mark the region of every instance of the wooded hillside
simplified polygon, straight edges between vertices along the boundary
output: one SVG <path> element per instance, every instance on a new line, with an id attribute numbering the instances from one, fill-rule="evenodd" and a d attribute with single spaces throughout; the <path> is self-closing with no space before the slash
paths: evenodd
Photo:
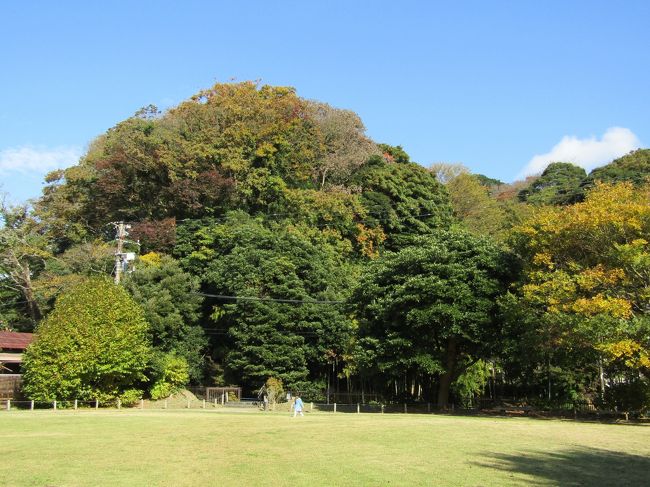
<path id="1" fill-rule="evenodd" d="M 4 228 L 0 229 L 0 327 L 48 334 L 28 355 L 28 388 L 49 399 L 94 389 L 79 366 L 67 389 L 40 382 L 43 355 L 64 346 L 56 327 L 70 339 L 65 303 L 79 303 L 106 284 L 115 267 L 115 222 L 130 226 L 124 251 L 137 254 L 120 283 L 147 324 L 146 365 L 140 357 L 128 393 L 161 394 L 187 382 L 222 385 L 239 384 L 251 393 L 273 377 L 286 387 L 320 401 L 329 394 L 364 390 L 388 399 L 435 400 L 441 408 L 451 403 L 469 405 L 481 397 L 510 396 L 533 402 L 584 401 L 637 409 L 650 407 L 650 149 L 636 151 L 590 173 L 561 160 L 549 165 L 542 175 L 509 185 L 459 166 L 440 164 L 428 169 L 412 160 L 402 147 L 371 141 L 358 114 L 298 96 L 293 88 L 264 86 L 249 82 L 217 85 L 162 113 L 150 105 L 96 138 L 76 166 L 48 174 L 42 196 L 29 207 L 3 207 Z M 108 396 L 124 393 L 115 382 L 101 391 Z"/>

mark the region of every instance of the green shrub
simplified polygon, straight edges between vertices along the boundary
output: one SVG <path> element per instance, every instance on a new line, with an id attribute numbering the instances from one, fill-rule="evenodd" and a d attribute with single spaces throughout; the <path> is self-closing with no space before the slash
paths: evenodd
<path id="1" fill-rule="evenodd" d="M 159 381 L 154 384 L 150 390 L 151 399 L 156 400 L 162 399 L 168 397 L 172 394 L 172 388 L 169 384 L 165 382 Z"/>
<path id="2" fill-rule="evenodd" d="M 122 392 L 119 397 L 122 405 L 127 407 L 135 405 L 141 399 L 143 395 L 143 391 L 139 389 L 129 389 Z"/>
<path id="3" fill-rule="evenodd" d="M 189 379 L 189 367 L 186 359 L 173 353 L 157 354 L 152 362 L 152 380 L 153 384 L 150 390 L 151 398 L 155 400 L 167 397 L 176 392 L 188 383 Z"/>

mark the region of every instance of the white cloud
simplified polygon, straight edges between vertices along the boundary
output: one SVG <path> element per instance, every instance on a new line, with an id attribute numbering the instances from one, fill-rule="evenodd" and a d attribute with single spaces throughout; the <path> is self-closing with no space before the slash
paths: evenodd
<path id="1" fill-rule="evenodd" d="M 588 171 L 594 168 L 607 163 L 641 146 L 640 142 L 636 135 L 629 129 L 620 127 L 613 127 L 606 130 L 605 134 L 599 139 L 593 136 L 589 138 L 581 139 L 575 136 L 565 136 L 547 153 L 534 156 L 518 175 L 517 179 L 540 173 L 552 162 L 569 162 L 582 167 Z"/>
<path id="2" fill-rule="evenodd" d="M 42 174 L 52 170 L 71 166 L 77 163 L 82 154 L 81 148 L 74 146 L 67 146 L 51 148 L 35 147 L 25 146 L 0 150 L 0 174 L 13 173 L 20 173 L 27 174 L 40 173 Z"/>

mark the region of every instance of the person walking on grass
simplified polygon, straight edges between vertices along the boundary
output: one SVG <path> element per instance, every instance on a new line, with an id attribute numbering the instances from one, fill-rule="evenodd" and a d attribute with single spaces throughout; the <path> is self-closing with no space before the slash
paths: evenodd
<path id="1" fill-rule="evenodd" d="M 304 407 L 304 405 L 300 395 L 296 395 L 295 401 L 292 405 L 293 411 L 293 417 L 296 417 L 298 413 L 299 414 L 304 417 L 303 411 Z"/>

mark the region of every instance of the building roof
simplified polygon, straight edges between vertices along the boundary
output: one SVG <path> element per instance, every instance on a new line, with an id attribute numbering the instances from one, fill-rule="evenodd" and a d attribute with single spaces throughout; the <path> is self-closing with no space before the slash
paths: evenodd
<path id="1" fill-rule="evenodd" d="M 25 350 L 27 347 L 33 340 L 35 336 L 31 333 L 25 333 L 6 331 L 0 331 L 0 349 L 7 350 Z"/>

